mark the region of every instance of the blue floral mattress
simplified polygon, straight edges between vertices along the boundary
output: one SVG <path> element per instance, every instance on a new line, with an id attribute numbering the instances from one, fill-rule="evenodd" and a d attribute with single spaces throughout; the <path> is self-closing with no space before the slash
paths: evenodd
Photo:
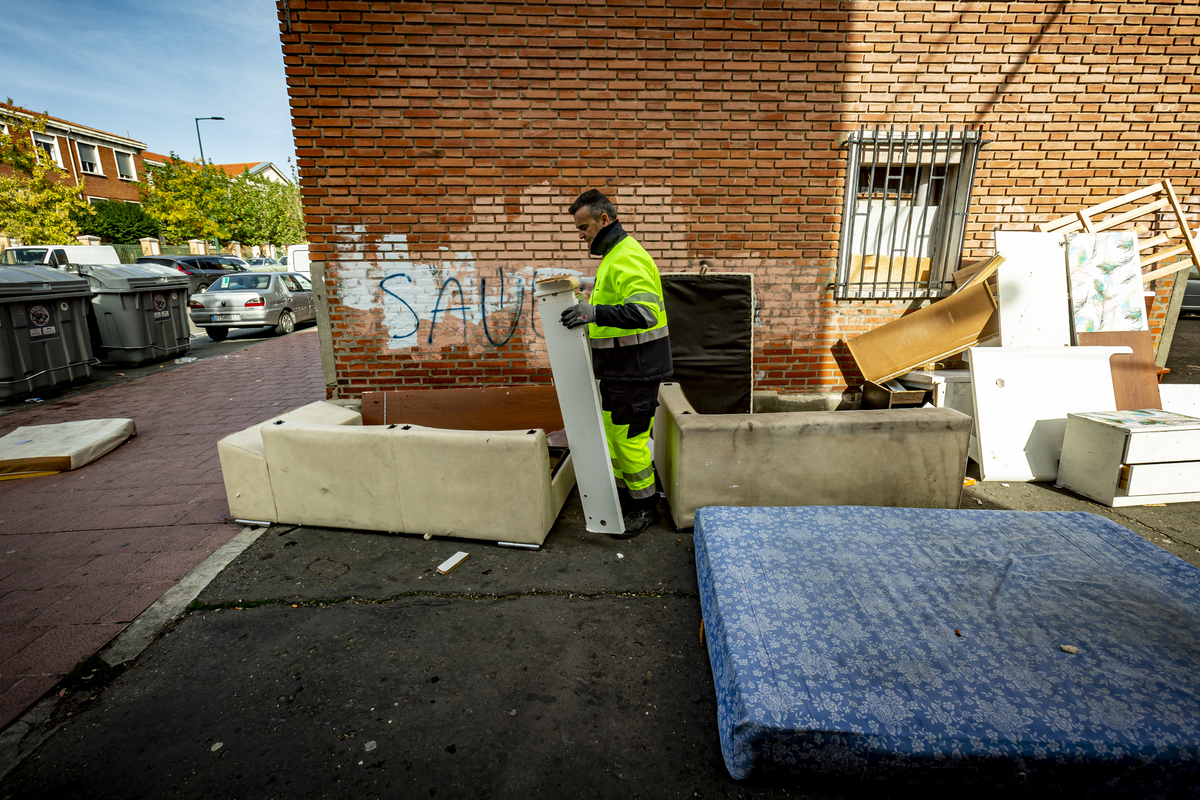
<path id="1" fill-rule="evenodd" d="M 978 759 L 992 763 L 1184 765 L 1195 771 L 1200 751 L 1200 571 L 1106 518 L 1090 514 L 839 507 L 763 508 L 708 507 L 697 512 L 694 536 L 703 618 L 718 702 L 718 725 L 724 761 L 733 778 L 743 779 L 760 767 L 862 776 L 885 774 L 895 767 L 924 769 Z"/>

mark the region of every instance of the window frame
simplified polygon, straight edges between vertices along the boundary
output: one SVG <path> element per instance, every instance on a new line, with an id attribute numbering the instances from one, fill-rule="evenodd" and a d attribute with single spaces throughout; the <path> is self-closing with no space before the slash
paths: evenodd
<path id="1" fill-rule="evenodd" d="M 30 134 L 39 162 L 43 155 L 47 155 L 51 156 L 55 164 L 61 169 L 66 169 L 62 157 L 62 149 L 59 143 L 59 138 L 55 135 L 31 131 Z M 48 153 L 42 144 L 48 144 L 52 146 L 52 151 Z"/>
<path id="2" fill-rule="evenodd" d="M 113 148 L 116 170 L 118 179 L 128 181 L 137 181 L 137 169 L 133 153 Z M 130 175 L 123 175 L 121 171 L 121 158 L 123 155 L 129 159 Z"/>
<path id="3" fill-rule="evenodd" d="M 844 141 L 847 150 L 846 175 L 834 291 L 836 300 L 939 298 L 952 290 L 952 273 L 959 268 L 962 253 L 978 154 L 983 144 L 981 129 L 935 126 L 931 132 L 920 126 L 914 131 L 908 125 L 899 130 L 894 126 L 863 127 Z M 935 206 L 930 201 L 934 195 L 939 199 Z M 875 182 L 882 176 L 882 187 Z"/>
<path id="4" fill-rule="evenodd" d="M 81 174 L 98 177 L 105 177 L 105 175 L 100 157 L 100 146 L 86 142 L 75 140 L 75 146 L 77 158 Z M 84 161 L 83 148 L 90 148 L 95 157 L 94 162 L 89 159 L 89 163 L 94 163 L 96 169 L 92 170 L 87 168 Z"/>

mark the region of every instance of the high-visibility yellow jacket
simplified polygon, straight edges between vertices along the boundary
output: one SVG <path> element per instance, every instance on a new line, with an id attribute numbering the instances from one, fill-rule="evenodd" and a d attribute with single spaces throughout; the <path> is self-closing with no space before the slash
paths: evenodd
<path id="1" fill-rule="evenodd" d="M 620 306 L 632 303 L 645 308 L 642 321 L 647 324 L 637 328 L 616 327 L 592 323 L 588 326 L 592 348 L 633 345 L 668 336 L 666 311 L 663 300 L 660 275 L 652 258 L 636 240 L 626 235 L 606 254 L 598 267 L 595 286 L 590 301 L 593 306 Z"/>
<path id="2" fill-rule="evenodd" d="M 596 377 L 614 380 L 641 381 L 661 380 L 673 374 L 665 306 L 659 272 L 652 258 L 636 240 L 626 234 L 618 221 L 599 232 L 591 251 L 602 256 L 590 302 L 596 309 L 596 321 L 588 326 Z"/>

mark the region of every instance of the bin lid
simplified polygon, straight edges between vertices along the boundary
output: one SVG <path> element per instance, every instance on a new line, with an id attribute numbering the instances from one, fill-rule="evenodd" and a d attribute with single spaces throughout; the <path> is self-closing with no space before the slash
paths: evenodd
<path id="1" fill-rule="evenodd" d="M 32 266 L 0 266 L 0 298 L 17 299 L 25 296 L 34 297 L 51 294 L 56 295 L 69 294 L 91 295 L 87 280 L 70 272 L 52 268 Z"/>
<path id="2" fill-rule="evenodd" d="M 160 265 L 146 264 L 131 264 L 113 265 L 73 264 L 68 267 L 71 272 L 76 272 L 87 280 L 93 291 L 100 293 L 119 293 L 159 288 L 174 289 L 186 289 L 190 283 L 187 275 Z"/>

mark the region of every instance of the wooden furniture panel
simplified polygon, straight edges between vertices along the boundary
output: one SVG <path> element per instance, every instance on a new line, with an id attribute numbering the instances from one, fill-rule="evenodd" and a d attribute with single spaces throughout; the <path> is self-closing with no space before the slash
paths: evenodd
<path id="1" fill-rule="evenodd" d="M 1103 331 L 1090 333 L 1082 332 L 1078 334 L 1080 346 L 1129 346 L 1133 354 L 1118 354 L 1111 357 L 1112 378 L 1117 410 L 1162 409 L 1158 388 L 1157 371 L 1150 331 Z"/>

